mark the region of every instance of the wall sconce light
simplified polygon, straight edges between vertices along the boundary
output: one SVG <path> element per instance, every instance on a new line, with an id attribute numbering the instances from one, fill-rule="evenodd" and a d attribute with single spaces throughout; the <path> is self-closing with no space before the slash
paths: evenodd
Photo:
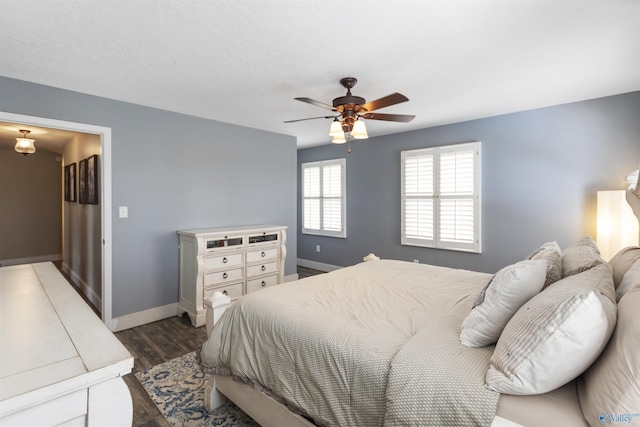
<path id="1" fill-rule="evenodd" d="M 24 135 L 21 137 L 16 137 L 17 142 L 14 148 L 16 152 L 23 154 L 24 156 L 35 153 L 36 149 L 34 145 L 35 140 L 27 138 L 27 135 L 31 132 L 28 130 L 18 130 Z"/>
<path id="2" fill-rule="evenodd" d="M 608 261 L 621 249 L 628 246 L 634 246 L 638 245 L 639 227 L 639 223 L 626 199 L 626 190 L 615 190 L 613 191 L 597 191 L 597 244 L 603 258 Z"/>

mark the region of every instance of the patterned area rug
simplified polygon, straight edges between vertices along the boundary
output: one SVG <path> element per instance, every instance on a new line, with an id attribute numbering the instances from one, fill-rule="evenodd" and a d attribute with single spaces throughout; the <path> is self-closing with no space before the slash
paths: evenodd
<path id="1" fill-rule="evenodd" d="M 170 424 L 175 427 L 202 427 L 206 426 L 229 427 L 260 427 L 257 423 L 230 401 L 210 413 L 206 411 L 204 404 L 204 390 L 205 376 L 196 360 L 196 353 L 193 352 L 137 373 L 135 375 L 160 411 Z"/>

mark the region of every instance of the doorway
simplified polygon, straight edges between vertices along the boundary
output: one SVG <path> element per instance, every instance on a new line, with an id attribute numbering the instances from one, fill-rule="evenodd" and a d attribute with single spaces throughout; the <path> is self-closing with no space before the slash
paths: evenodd
<path id="1" fill-rule="evenodd" d="M 98 185 L 102 195 L 101 200 L 101 262 L 102 266 L 101 277 L 102 281 L 101 294 L 101 319 L 109 329 L 113 331 L 112 308 L 112 217 L 111 158 L 111 129 L 106 127 L 39 117 L 23 115 L 0 111 L 0 121 L 10 122 L 19 124 L 51 128 L 96 135 L 100 137 L 101 154 L 99 158 L 98 178 Z"/>

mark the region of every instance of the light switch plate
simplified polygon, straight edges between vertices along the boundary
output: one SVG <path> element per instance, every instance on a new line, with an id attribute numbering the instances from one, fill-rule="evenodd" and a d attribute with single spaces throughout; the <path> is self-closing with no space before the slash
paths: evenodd
<path id="1" fill-rule="evenodd" d="M 119 218 L 128 218 L 128 207 L 126 206 L 120 206 L 119 209 Z"/>

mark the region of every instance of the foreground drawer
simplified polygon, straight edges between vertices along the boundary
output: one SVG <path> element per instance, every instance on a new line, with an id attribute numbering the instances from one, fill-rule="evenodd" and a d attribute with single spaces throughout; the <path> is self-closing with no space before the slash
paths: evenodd
<path id="1" fill-rule="evenodd" d="M 262 262 L 279 258 L 278 257 L 278 247 L 273 247 L 271 248 L 266 248 L 261 250 L 249 251 L 247 253 L 247 263 Z"/>
<path id="2" fill-rule="evenodd" d="M 251 277 L 266 274 L 273 273 L 278 271 L 278 262 L 265 262 L 267 263 L 253 265 L 251 266 L 247 266 L 247 277 Z"/>
<path id="3" fill-rule="evenodd" d="M 247 293 L 259 290 L 264 288 L 278 284 L 278 275 L 272 275 L 256 279 L 252 279 L 247 281 Z"/>
<path id="4" fill-rule="evenodd" d="M 240 283 L 235 283 L 227 285 L 222 286 L 208 287 L 204 288 L 204 298 L 212 296 L 214 292 L 219 291 L 228 296 L 232 299 L 240 298 L 243 294 L 243 282 L 238 282 Z"/>
<path id="5" fill-rule="evenodd" d="M 216 284 L 221 284 L 226 282 L 238 280 L 243 278 L 243 268 L 232 269 L 226 270 L 207 273 L 204 276 L 204 285 L 206 286 Z"/>
<path id="6" fill-rule="evenodd" d="M 204 257 L 205 270 L 233 267 L 236 266 L 240 266 L 244 264 L 243 255 L 242 253 L 234 253 L 230 254 L 216 256 L 208 256 Z"/>

